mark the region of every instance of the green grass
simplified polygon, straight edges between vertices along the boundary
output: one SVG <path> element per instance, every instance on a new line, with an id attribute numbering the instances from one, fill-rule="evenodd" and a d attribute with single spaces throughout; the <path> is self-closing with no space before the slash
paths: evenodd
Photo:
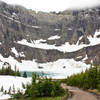
<path id="1" fill-rule="evenodd" d="M 66 95 L 62 97 L 61 96 L 57 97 L 43 97 L 31 99 L 29 98 L 16 99 L 8 99 L 11 100 L 62 100 L 68 96 Z"/>

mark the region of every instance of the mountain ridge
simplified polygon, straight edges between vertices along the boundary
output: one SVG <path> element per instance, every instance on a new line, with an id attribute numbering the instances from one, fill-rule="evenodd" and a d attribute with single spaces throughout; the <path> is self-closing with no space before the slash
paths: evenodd
<path id="1" fill-rule="evenodd" d="M 46 13 L 42 12 L 36 13 L 35 12 L 31 10 L 27 10 L 26 8 L 18 6 L 14 6 L 6 4 L 7 3 L 0 2 L 0 49 L 1 47 L 0 52 L 4 58 L 6 58 L 10 56 L 14 57 L 17 61 L 21 62 L 23 60 L 31 60 L 36 59 L 36 61 L 40 63 L 53 62 L 59 59 L 73 59 L 77 61 L 80 61 L 85 58 L 86 54 L 87 55 L 87 59 L 86 59 L 85 63 L 90 64 L 92 60 L 93 64 L 100 64 L 99 59 L 100 61 L 99 52 L 99 43 L 94 45 L 89 45 L 91 41 L 89 40 L 90 38 L 88 37 L 94 38 L 95 33 L 99 31 L 100 25 L 100 8 L 98 7 L 83 10 L 79 10 L 67 11 L 57 13 L 51 12 L 53 13 Z M 58 48 L 58 47 L 63 49 L 62 46 L 65 45 L 66 47 L 63 47 L 67 49 L 67 47 L 70 49 L 69 47 L 72 46 L 75 48 L 77 47 L 75 45 L 80 46 L 82 43 L 83 47 L 75 51 L 67 52 L 59 51 L 59 49 L 52 49 L 54 48 Z M 22 53 L 25 55 L 23 57 L 19 56 L 16 57 L 16 53 L 15 55 L 13 51 L 12 53 L 12 48 L 15 48 L 17 52 Z M 48 48 L 46 49 L 38 47 L 34 47 L 34 45 L 37 45 L 41 46 L 39 44 L 50 47 L 52 44 L 53 48 L 51 49 Z M 33 47 L 28 46 L 23 44 L 21 44 L 17 43 L 23 41 L 21 40 L 26 40 L 26 43 L 33 45 Z M 61 38 L 50 40 L 48 39 L 53 36 L 58 36 Z M 33 41 L 41 40 L 41 39 L 45 40 L 40 42 L 36 43 Z M 81 59 L 77 57 L 82 56 Z M 98 35 L 97 34 L 99 40 L 99 33 Z M 67 45 L 64 44 L 68 43 L 67 44 Z M 92 52 L 96 51 L 95 52 L 95 53 Z M 94 51 L 91 50 L 93 49 Z"/>

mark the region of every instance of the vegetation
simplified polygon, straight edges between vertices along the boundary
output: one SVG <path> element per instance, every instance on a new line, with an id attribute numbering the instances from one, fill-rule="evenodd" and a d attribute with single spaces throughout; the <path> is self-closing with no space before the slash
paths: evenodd
<path id="1" fill-rule="evenodd" d="M 10 64 L 9 66 L 5 68 L 3 65 L 1 70 L 0 68 L 0 75 L 9 75 L 16 76 L 20 76 L 20 74 L 19 70 L 16 70 L 16 65 L 15 67 L 15 71 L 12 70 Z"/>
<path id="2" fill-rule="evenodd" d="M 55 81 L 50 78 L 48 78 L 43 75 L 40 76 L 35 74 L 34 72 L 32 75 L 32 83 L 31 84 L 27 84 L 27 85 L 22 84 L 22 86 L 25 90 L 25 92 L 23 95 L 19 90 L 15 95 L 14 93 L 13 98 L 17 99 L 24 98 L 30 98 L 35 100 L 36 97 L 36 100 L 44 100 L 42 99 L 38 99 L 41 98 L 48 98 L 48 99 L 45 100 L 53 100 L 49 98 L 47 97 L 51 97 L 55 98 L 61 96 L 59 97 L 63 97 L 65 93 L 64 89 L 61 87 L 61 83 L 58 81 L 57 80 Z M 54 100 L 58 100 L 60 99 L 56 99 Z"/>
<path id="3" fill-rule="evenodd" d="M 64 96 L 59 96 L 57 97 L 40 97 L 32 99 L 31 98 L 27 98 L 15 99 L 8 99 L 11 100 L 62 100 L 66 97 Z"/>
<path id="4" fill-rule="evenodd" d="M 33 98 L 36 97 L 49 97 L 62 96 L 64 94 L 64 90 L 61 86 L 60 82 L 56 81 L 51 81 L 53 80 L 46 77 L 42 76 L 44 75 L 38 76 L 34 73 L 32 75 L 32 84 L 31 85 L 27 85 L 26 88 L 25 95 L 26 95 Z"/>
<path id="5" fill-rule="evenodd" d="M 84 89 L 98 89 L 100 92 L 100 67 L 98 66 L 93 66 L 92 68 L 92 66 L 84 72 L 79 73 L 81 74 L 76 74 L 71 76 L 67 78 L 66 83 L 67 81 L 67 85 L 73 86 L 77 86 Z"/>
<path id="6" fill-rule="evenodd" d="M 23 77 L 26 78 L 27 78 L 27 74 L 28 73 L 24 72 Z"/>

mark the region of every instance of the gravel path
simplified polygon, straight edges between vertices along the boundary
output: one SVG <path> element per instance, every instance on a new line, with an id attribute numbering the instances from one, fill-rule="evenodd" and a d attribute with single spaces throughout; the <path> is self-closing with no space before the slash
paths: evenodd
<path id="1" fill-rule="evenodd" d="M 68 99 L 69 100 L 99 100 L 95 97 L 96 96 L 91 93 L 87 92 L 75 87 L 66 86 L 64 83 L 62 86 L 64 88 L 68 88 L 70 92 L 73 92 L 74 96 L 73 97 Z"/>

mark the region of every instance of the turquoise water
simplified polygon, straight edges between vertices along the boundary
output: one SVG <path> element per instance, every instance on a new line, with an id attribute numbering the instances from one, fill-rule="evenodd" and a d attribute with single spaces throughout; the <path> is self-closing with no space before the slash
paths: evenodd
<path id="1" fill-rule="evenodd" d="M 40 72 L 34 72 L 38 75 L 42 75 L 42 73 L 45 75 L 43 76 L 52 77 L 59 75 L 56 73 L 51 73 L 47 72 L 49 73 Z M 32 77 L 32 72 L 25 72 L 27 73 L 27 77 Z M 20 72 L 21 74 L 21 76 L 23 76 L 24 72 Z"/>

